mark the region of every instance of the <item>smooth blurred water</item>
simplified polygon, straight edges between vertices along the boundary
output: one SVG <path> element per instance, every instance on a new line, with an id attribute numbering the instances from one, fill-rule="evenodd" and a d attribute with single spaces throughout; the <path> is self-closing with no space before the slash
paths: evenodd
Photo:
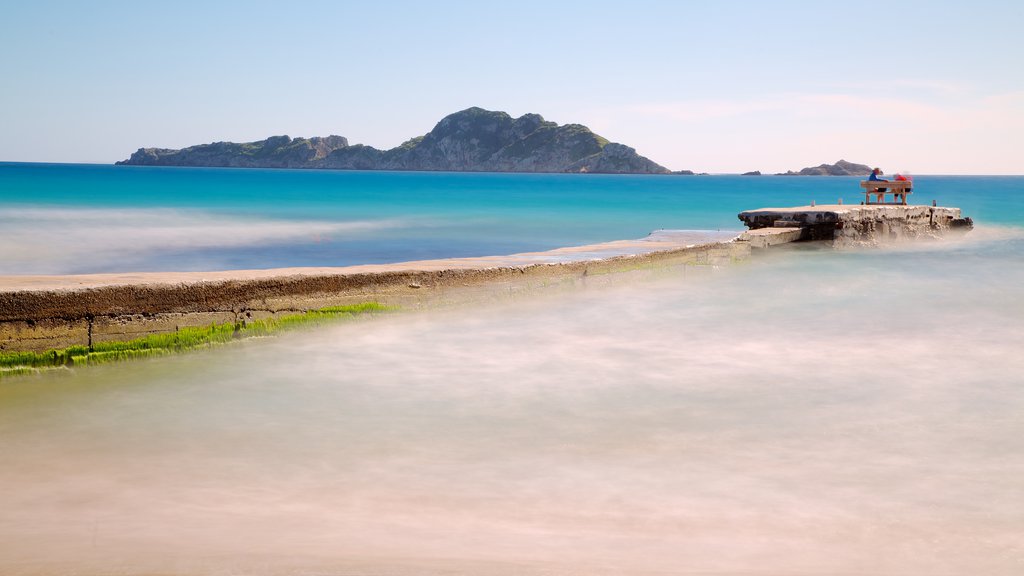
<path id="1" fill-rule="evenodd" d="M 682 267 L 651 278 L 630 278 L 451 309 L 401 313 L 171 357 L 0 381 L 0 574 L 502 575 L 655 574 L 776 575 L 1018 575 L 1024 565 L 1024 243 L 1019 179 L 921 178 L 921 190 L 946 190 L 939 203 L 960 205 L 980 226 L 965 237 L 873 249 L 836 251 L 806 244 L 774 248 L 732 267 Z M 478 225 L 513 244 L 524 228 L 558 245 L 639 236 L 651 228 L 708 228 L 745 208 L 826 198 L 857 184 L 850 179 L 540 176 L 209 171 L 230 184 L 207 203 L 177 196 L 172 182 L 193 172 L 168 170 L 147 200 L 130 201 L 127 183 L 94 210 L 173 212 L 176 223 L 160 231 L 170 239 L 227 226 L 212 247 L 191 248 L 182 263 L 205 253 L 211 266 L 223 264 L 223 246 L 290 234 L 291 226 L 356 226 L 343 234 L 398 235 L 401 251 L 424 231 L 404 221 L 428 212 L 444 248 Z M 244 189 L 269 190 L 263 179 L 317 183 L 312 192 L 295 184 L 292 198 L 323 198 L 330 181 L 354 185 L 313 209 L 302 202 L 240 204 Z M 55 193 L 25 200 L 48 213 L 35 221 L 88 204 Z M 138 232 L 141 262 L 160 254 L 158 238 Z M 387 232 L 355 229 L 387 221 L 404 222 Z M 10 198 L 5 184 L 3 215 L 26 208 Z M 115 171 L 108 167 L 70 167 L 69 172 Z"/>
<path id="2" fill-rule="evenodd" d="M 311 171 L 0 163 L 0 274 L 244 269 L 295 266 L 336 266 L 450 257 L 497 255 L 643 237 L 657 229 L 741 230 L 737 212 L 763 207 L 844 201 L 855 204 L 862 198 L 857 178 L 820 177 L 660 176 L 610 175 Z M 1024 210 L 1024 177 L 918 177 L 913 202 L 963 207 L 964 214 L 990 225 L 1017 225 Z"/>
<path id="3" fill-rule="evenodd" d="M 959 574 L 1017 575 L 1024 561 L 1024 306 L 1024 232 L 1002 230 L 958 241 L 865 251 L 776 249 L 739 266 L 679 269 L 660 277 L 447 310 L 400 314 L 175 357 L 4 381 L 0 387 L 0 572 L 7 574 L 804 574 L 866 575 Z"/>

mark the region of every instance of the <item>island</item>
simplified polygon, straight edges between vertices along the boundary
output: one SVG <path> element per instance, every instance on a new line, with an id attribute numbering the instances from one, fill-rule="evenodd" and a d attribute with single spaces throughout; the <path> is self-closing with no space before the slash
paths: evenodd
<path id="1" fill-rule="evenodd" d="M 427 134 L 410 139 L 394 149 L 382 150 L 360 144 L 350 145 L 345 137 L 333 135 L 325 137 L 297 138 L 274 136 L 261 141 L 244 143 L 224 142 L 196 145 L 181 149 L 141 148 L 117 165 L 368 170 L 611 173 L 650 174 L 671 174 L 668 169 L 638 154 L 634 148 L 609 141 L 580 124 L 557 125 L 536 114 L 526 114 L 516 119 L 504 112 L 473 107 L 446 116 Z"/>
<path id="2" fill-rule="evenodd" d="M 804 168 L 797 172 L 791 171 L 776 174 L 776 175 L 793 176 L 866 176 L 870 174 L 872 170 L 868 165 L 853 163 L 841 159 L 833 164 L 822 164 L 818 166 Z"/>

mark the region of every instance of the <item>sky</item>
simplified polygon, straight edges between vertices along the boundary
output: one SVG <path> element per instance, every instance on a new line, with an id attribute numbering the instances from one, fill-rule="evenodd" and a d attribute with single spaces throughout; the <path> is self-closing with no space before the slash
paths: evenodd
<path id="1" fill-rule="evenodd" d="M 1024 174 L 1024 1 L 923 2 L 681 1 L 497 1 L 171 2 L 0 2 L 0 161 L 113 163 L 142 147 L 177 148 L 216 141 L 256 141 L 272 135 L 309 136 L 343 135 L 353 142 L 387 149 L 428 131 L 445 115 L 473 106 L 519 115 L 535 112 L 554 122 L 583 124 L 612 141 L 624 143 L 669 169 L 716 173 L 779 172 L 843 159 L 917 174 Z"/>

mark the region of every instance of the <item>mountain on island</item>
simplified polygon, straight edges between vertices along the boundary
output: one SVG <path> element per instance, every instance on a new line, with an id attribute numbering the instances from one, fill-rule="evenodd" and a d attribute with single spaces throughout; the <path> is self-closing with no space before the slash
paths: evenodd
<path id="1" fill-rule="evenodd" d="M 473 107 L 444 117 L 429 133 L 409 140 L 394 149 L 382 150 L 360 144 L 350 145 L 345 137 L 338 136 L 299 138 L 274 136 L 262 141 L 245 143 L 219 142 L 188 147 L 183 149 L 141 148 L 128 159 L 116 163 L 122 165 L 339 169 L 360 170 L 483 171 L 508 172 L 572 172 L 669 174 L 669 170 L 640 155 L 631 147 L 611 142 L 579 124 L 558 125 L 532 113 L 514 119 L 506 113 Z"/>
<path id="2" fill-rule="evenodd" d="M 798 172 L 790 171 L 778 175 L 785 175 L 789 176 L 798 175 L 817 175 L 840 176 L 868 176 L 872 170 L 868 165 L 852 163 L 841 159 L 834 164 L 824 164 L 814 167 L 807 167 L 802 169 Z"/>

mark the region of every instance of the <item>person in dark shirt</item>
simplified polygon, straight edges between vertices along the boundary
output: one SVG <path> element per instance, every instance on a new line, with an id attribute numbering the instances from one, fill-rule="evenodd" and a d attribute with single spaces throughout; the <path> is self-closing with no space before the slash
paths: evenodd
<path id="1" fill-rule="evenodd" d="M 868 181 L 879 181 L 886 182 L 889 181 L 878 177 L 884 173 L 876 166 L 868 178 Z M 885 188 L 879 188 L 876 190 L 877 194 L 877 202 L 881 203 L 884 199 L 884 193 L 888 190 Z"/>

